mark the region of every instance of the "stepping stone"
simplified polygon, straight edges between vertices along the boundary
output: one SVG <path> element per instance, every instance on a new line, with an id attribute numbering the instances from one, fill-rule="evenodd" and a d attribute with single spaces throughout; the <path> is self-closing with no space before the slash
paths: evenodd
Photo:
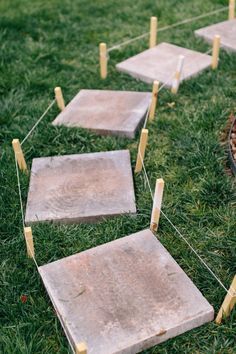
<path id="1" fill-rule="evenodd" d="M 144 119 L 151 100 L 151 93 L 141 92 L 117 91 L 93 90 L 81 90 L 59 115 L 53 122 L 53 125 L 63 125 L 69 127 L 80 127 L 89 129 L 102 135 L 114 135 L 131 138 L 134 138 L 136 132 L 142 123 Z"/>
<path id="2" fill-rule="evenodd" d="M 172 83 L 177 67 L 178 59 L 180 55 L 184 55 L 185 57 L 182 75 L 181 76 L 181 81 L 188 79 L 191 77 L 195 76 L 211 65 L 211 56 L 191 50 L 167 43 L 164 42 L 156 46 L 130 58 L 116 65 L 117 70 L 121 72 L 127 73 L 136 78 L 148 83 L 152 83 L 155 79 L 168 87 L 172 87 Z"/>
<path id="3" fill-rule="evenodd" d="M 236 19 L 232 19 L 234 20 L 229 20 L 219 23 L 206 27 L 199 29 L 195 31 L 195 35 L 204 39 L 207 43 L 212 43 L 215 35 L 220 35 L 221 37 L 221 47 L 228 51 L 235 52 L 236 52 Z"/>
<path id="4" fill-rule="evenodd" d="M 89 354 L 134 354 L 154 345 L 158 344 L 212 320 L 214 315 L 214 310 L 200 292 L 150 230 L 145 230 L 137 233 L 39 267 L 39 272 L 62 325 L 74 348 L 79 342 L 86 342 Z"/>
<path id="5" fill-rule="evenodd" d="M 122 150 L 118 151 L 105 152 L 38 158 L 33 159 L 25 220 L 26 224 L 30 224 L 35 222 L 50 221 L 65 223 L 91 222 L 105 217 L 136 212 L 135 199 L 131 166 L 130 159 L 130 154 L 128 150 Z"/>

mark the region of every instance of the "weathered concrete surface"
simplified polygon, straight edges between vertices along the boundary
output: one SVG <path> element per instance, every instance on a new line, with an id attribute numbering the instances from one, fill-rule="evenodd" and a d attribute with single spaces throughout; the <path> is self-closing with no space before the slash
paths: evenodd
<path id="1" fill-rule="evenodd" d="M 221 45 L 225 50 L 230 51 L 236 52 L 236 19 L 232 20 L 229 20 L 219 23 L 206 27 L 199 29 L 195 31 L 195 35 L 202 38 L 209 43 L 213 44 L 212 43 L 215 35 L 220 35 L 221 37 Z"/>
<path id="2" fill-rule="evenodd" d="M 211 65 L 211 57 L 208 55 L 163 42 L 155 47 L 147 50 L 116 65 L 117 70 L 123 72 L 127 73 L 136 78 L 148 83 L 152 83 L 155 79 L 169 87 L 172 85 L 173 78 L 176 71 L 179 55 L 184 55 L 185 57 L 182 76 L 181 77 L 181 81 L 188 79 L 191 77 L 195 76 L 203 70 L 207 68 Z"/>
<path id="3" fill-rule="evenodd" d="M 178 335 L 212 320 L 214 315 L 213 309 L 192 282 L 167 251 L 149 230 L 143 231 L 43 266 L 39 268 L 42 279 L 59 317 L 65 329 L 73 344 L 85 341 L 88 346 L 88 354 L 133 354 Z"/>
<path id="4" fill-rule="evenodd" d="M 26 211 L 25 222 L 28 224 L 40 221 L 71 222 L 90 222 L 104 217 L 127 213 L 135 213 L 136 209 L 132 173 L 130 161 L 130 155 L 128 150 L 116 151 L 51 157 L 39 158 L 34 159 L 32 164 L 31 175 Z"/>
<path id="5" fill-rule="evenodd" d="M 151 99 L 151 93 L 141 92 L 119 91 L 93 90 L 81 90 L 52 123 L 55 125 L 64 125 L 70 127 L 80 127 L 89 129 L 103 135 L 116 135 L 130 138 L 134 138 L 137 130 L 144 119 Z"/>

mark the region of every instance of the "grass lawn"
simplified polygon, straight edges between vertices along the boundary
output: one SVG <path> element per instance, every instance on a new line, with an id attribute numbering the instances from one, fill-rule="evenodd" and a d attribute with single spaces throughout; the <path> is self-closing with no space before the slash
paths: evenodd
<path id="1" fill-rule="evenodd" d="M 1 279 L 1 310 L 0 353 L 70 353 L 69 346 L 34 264 L 26 256 L 14 160 L 11 144 L 13 137 L 22 140 L 54 97 L 53 88 L 61 85 L 67 103 L 82 88 L 111 89 L 145 91 L 152 87 L 115 71 L 116 63 L 147 48 L 148 38 L 110 53 L 109 76 L 105 81 L 99 80 L 98 43 L 103 40 L 110 46 L 149 30 L 149 18 L 153 15 L 159 16 L 159 26 L 163 26 L 228 5 L 226 0 L 154 0 L 99 0 L 95 1 L 81 0 L 1 0 L 0 5 L 1 65 L 0 91 L 1 95 L 0 135 L 1 145 L 1 191 L 0 195 L 1 215 L 0 275 Z M 158 110 L 154 122 L 149 125 L 149 141 L 145 161 L 152 188 L 154 189 L 156 178 L 163 177 L 166 183 L 163 210 L 228 288 L 236 271 L 236 244 L 235 179 L 226 174 L 227 155 L 220 142 L 220 136 L 229 115 L 236 105 L 236 57 L 221 50 L 219 70 L 215 71 L 208 70 L 199 76 L 183 84 L 178 95 L 174 96 L 167 90 L 161 90 Z M 149 227 L 152 202 L 144 174 L 134 175 L 138 214 L 136 218 L 124 216 L 115 218 L 93 225 L 39 225 L 33 227 L 37 263 L 41 265 Z M 24 145 L 24 151 L 29 167 L 34 157 L 102 151 L 127 148 L 131 151 L 133 168 L 136 158 L 138 135 L 134 141 L 112 137 L 101 137 L 84 130 L 53 127 L 50 123 L 59 112 L 55 104 L 47 115 Z M 231 317 L 219 327 L 214 322 L 182 335 L 147 351 L 144 353 L 236 353 L 236 326 L 235 310 Z M 162 217 L 157 236 L 217 311 L 226 293 L 166 221 Z M 208 45 L 194 37 L 193 30 L 208 24 L 226 20 L 228 11 L 159 34 L 159 41 L 167 41 L 204 52 L 210 49 Z M 20 174 L 24 207 L 26 203 L 29 177 Z M 20 300 L 23 293 L 29 298 L 25 304 Z M 175 106 L 171 108 L 168 103 L 175 101 Z"/>

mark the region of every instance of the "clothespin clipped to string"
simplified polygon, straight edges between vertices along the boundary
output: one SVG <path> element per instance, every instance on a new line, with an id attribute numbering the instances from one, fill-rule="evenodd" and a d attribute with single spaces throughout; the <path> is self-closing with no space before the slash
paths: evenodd
<path id="1" fill-rule="evenodd" d="M 154 118 L 157 104 L 158 100 L 159 81 L 154 81 L 153 84 L 152 94 L 152 98 L 150 107 L 149 116 L 149 121 L 152 121 Z"/>
<path id="2" fill-rule="evenodd" d="M 145 153 L 148 137 L 148 129 L 142 129 L 141 134 L 140 140 L 138 148 L 137 157 L 136 162 L 135 173 L 141 172 L 143 164 L 143 160 L 144 160 Z"/>
<path id="3" fill-rule="evenodd" d="M 235 275 L 230 287 L 230 288 L 224 300 L 216 318 L 215 321 L 217 324 L 221 324 L 223 317 L 228 317 L 236 304 L 236 275 Z"/>
<path id="4" fill-rule="evenodd" d="M 33 238 L 32 231 L 31 227 L 24 227 L 24 233 L 26 244 L 27 250 L 27 254 L 29 258 L 33 258 L 35 257 L 34 244 Z"/>
<path id="5" fill-rule="evenodd" d="M 182 55 L 180 55 L 178 59 L 177 67 L 172 84 L 171 92 L 174 94 L 177 94 L 179 87 L 182 73 L 183 69 L 184 61 L 185 57 Z"/>
<path id="6" fill-rule="evenodd" d="M 12 145 L 18 165 L 20 170 L 27 173 L 28 172 L 26 163 L 22 149 L 19 139 L 13 139 L 12 141 Z"/>
<path id="7" fill-rule="evenodd" d="M 54 90 L 55 94 L 55 98 L 59 109 L 62 111 L 65 109 L 65 105 L 63 96 L 62 92 L 61 87 L 56 87 Z"/>
<path id="8" fill-rule="evenodd" d="M 150 227 L 151 230 L 156 232 L 158 228 L 160 216 L 162 202 L 164 187 L 164 180 L 161 178 L 156 180 L 156 184 L 154 196 L 153 201 L 153 206 L 151 218 Z"/>

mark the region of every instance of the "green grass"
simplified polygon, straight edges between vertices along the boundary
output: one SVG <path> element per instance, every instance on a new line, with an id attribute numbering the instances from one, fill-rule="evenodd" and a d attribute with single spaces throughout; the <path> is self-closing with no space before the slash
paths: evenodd
<path id="1" fill-rule="evenodd" d="M 14 138 L 23 139 L 34 123 L 52 100 L 54 86 L 61 86 L 67 103 L 82 88 L 133 90 L 152 90 L 150 86 L 116 72 L 114 64 L 147 48 L 147 40 L 141 40 L 110 54 L 109 75 L 105 81 L 100 80 L 98 62 L 98 42 L 105 41 L 109 46 L 148 31 L 150 15 L 159 15 L 159 27 L 227 5 L 227 0 L 161 0 L 157 1 L 105 0 L 94 1 L 76 0 L 34 0 L 5 0 L 0 3 L 1 69 L 0 91 L 1 95 L 0 135 L 1 145 L 1 192 L 0 196 L 1 210 L 1 290 L 1 310 L 0 353 L 69 353 L 69 346 L 33 262 L 26 257 L 13 153 L 10 142 Z M 166 184 L 163 209 L 188 240 L 225 284 L 228 287 L 236 271 L 235 202 L 235 179 L 224 172 L 228 157 L 220 142 L 220 135 L 226 123 L 229 113 L 235 108 L 236 96 L 236 57 L 221 50 L 219 70 L 213 72 L 209 70 L 182 85 L 179 94 L 174 96 L 164 89 L 160 94 L 159 105 L 155 120 L 149 127 L 149 143 L 145 159 L 146 167 L 153 188 L 157 177 L 164 177 Z M 41 265 L 149 227 L 152 202 L 143 174 L 134 175 L 138 214 L 137 218 L 124 216 L 111 219 L 95 225 L 40 225 L 33 227 L 37 262 Z M 59 111 L 54 106 L 23 147 L 29 167 L 34 157 L 130 148 L 133 167 L 137 153 L 138 136 L 134 141 L 111 137 L 101 137 L 80 129 L 55 128 L 50 124 Z M 236 353 L 235 311 L 221 326 L 211 323 L 182 335 L 147 351 L 144 353 Z M 217 311 L 225 295 L 224 291 L 165 220 L 162 217 L 158 234 L 160 240 Z M 193 30 L 208 24 L 224 20 L 228 15 L 224 13 L 159 34 L 159 41 L 167 41 L 202 51 L 207 51 L 209 46 L 194 37 Z M 26 203 L 29 178 L 21 174 L 23 203 Z M 28 295 L 28 301 L 23 304 L 20 299 L 22 294 Z M 176 105 L 171 109 L 167 104 L 174 101 Z"/>

